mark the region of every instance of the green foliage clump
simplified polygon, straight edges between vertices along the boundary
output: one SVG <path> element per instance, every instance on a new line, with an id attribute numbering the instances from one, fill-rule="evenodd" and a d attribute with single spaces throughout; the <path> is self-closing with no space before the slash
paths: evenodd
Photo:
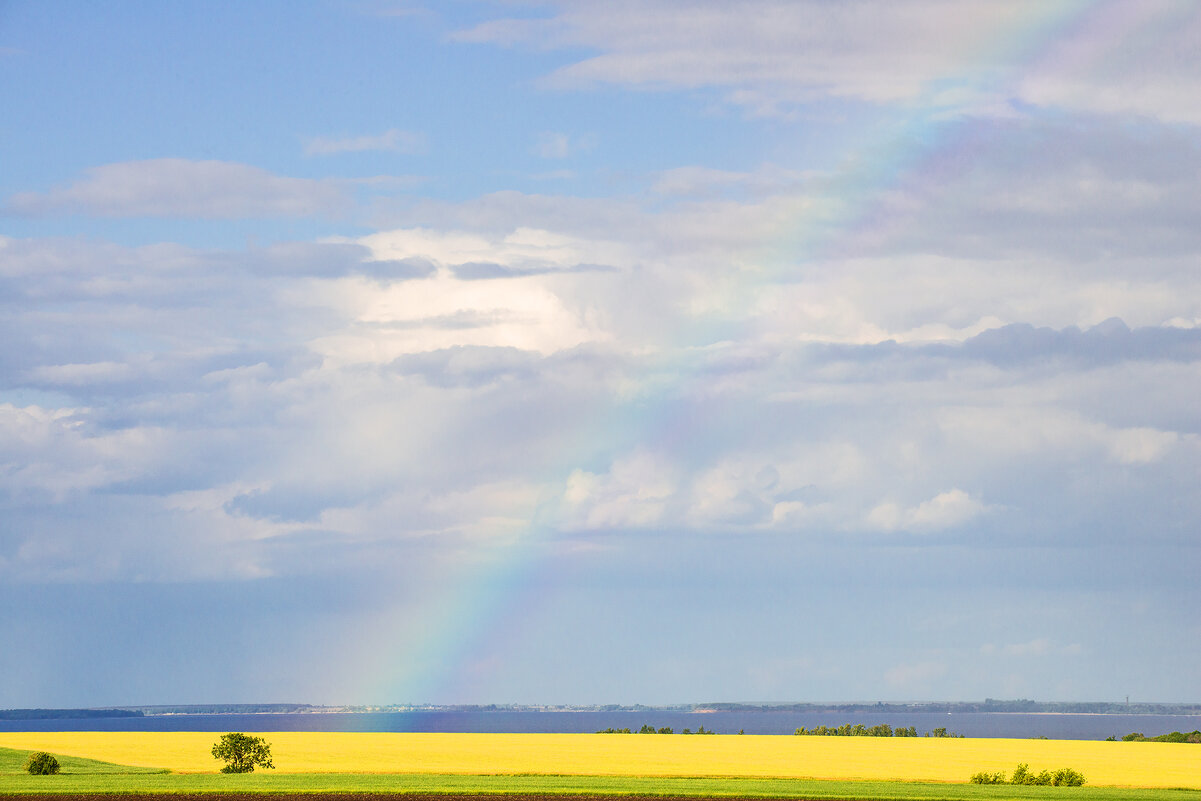
<path id="1" fill-rule="evenodd" d="M 221 773 L 252 773 L 256 766 L 267 768 L 274 768 L 269 745 L 263 738 L 251 736 L 238 732 L 224 734 L 212 748 L 211 753 L 214 758 L 224 760 L 227 764 L 221 769 Z"/>
<path id="2" fill-rule="evenodd" d="M 60 765 L 56 757 L 51 754 L 44 752 L 35 752 L 30 754 L 25 763 L 24 767 L 31 775 L 47 775 L 58 774 L 61 769 Z"/>
<path id="3" fill-rule="evenodd" d="M 981 784 L 998 785 L 1007 783 L 1004 771 L 991 773 L 983 771 L 973 775 L 969 781 L 973 784 Z"/>
<path id="4" fill-rule="evenodd" d="M 1122 740 L 1128 742 L 1134 741 L 1139 742 L 1161 742 L 1184 743 L 1201 743 L 1201 730 L 1195 730 L 1192 732 L 1184 733 L 1177 731 L 1149 738 L 1140 732 L 1134 732 L 1124 736 Z"/>
<path id="5" fill-rule="evenodd" d="M 938 727 L 929 732 L 925 735 L 926 737 L 943 738 L 949 737 L 952 738 L 964 738 L 965 735 L 950 732 L 944 727 Z"/>
<path id="6" fill-rule="evenodd" d="M 1063 768 L 1054 772 L 1043 770 L 1036 773 L 1030 771 L 1027 763 L 1019 763 L 1013 772 L 1011 777 L 1007 782 L 1004 772 L 991 772 L 983 771 L 975 774 L 968 780 L 973 784 L 987 784 L 994 785 L 1005 784 L 1035 786 L 1081 786 L 1085 784 L 1085 778 L 1081 773 L 1070 768 Z"/>
<path id="7" fill-rule="evenodd" d="M 1053 773 L 1052 785 L 1057 786 L 1083 786 L 1085 783 L 1085 777 L 1080 773 L 1070 768 L 1063 768 Z"/>
<path id="8" fill-rule="evenodd" d="M 893 728 L 886 724 L 880 724 L 868 727 L 861 724 L 844 724 L 837 727 L 827 727 L 822 724 L 810 730 L 803 726 L 796 729 L 793 734 L 804 736 L 862 736 L 885 737 L 918 737 L 917 731 L 914 726 Z M 926 736 L 944 737 L 949 736 L 960 736 L 954 734 L 948 735 L 945 728 L 937 729 L 933 734 L 927 732 Z"/>
<path id="9" fill-rule="evenodd" d="M 618 729 L 611 727 L 604 729 L 597 732 L 599 734 L 630 734 L 631 730 L 628 728 L 624 728 Z"/>

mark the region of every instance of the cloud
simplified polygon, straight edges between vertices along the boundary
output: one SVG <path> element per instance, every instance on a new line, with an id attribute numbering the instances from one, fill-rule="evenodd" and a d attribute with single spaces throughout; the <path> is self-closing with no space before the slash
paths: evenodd
<path id="1" fill-rule="evenodd" d="M 459 280 L 480 280 L 537 275 L 595 272 L 616 272 L 616 268 L 597 264 L 579 264 L 564 266 L 542 263 L 505 265 L 491 262 L 469 262 L 463 264 L 451 265 L 450 270 Z"/>
<path id="2" fill-rule="evenodd" d="M 674 468 L 662 457 L 649 452 L 639 452 L 615 461 L 606 473 L 595 473 L 579 469 L 573 470 L 567 479 L 563 496 L 565 517 L 563 524 L 566 528 L 592 530 L 598 529 L 645 528 L 662 522 L 677 488 Z"/>
<path id="3" fill-rule="evenodd" d="M 496 19 L 455 34 L 458 41 L 532 45 L 543 48 L 585 47 L 602 52 L 559 69 L 549 78 L 553 84 L 570 86 L 598 82 L 657 87 L 722 86 L 736 103 L 766 105 L 780 98 L 799 99 L 829 94 L 878 101 L 897 101 L 915 98 L 929 82 L 962 68 L 997 30 L 1016 27 L 1038 7 L 1030 3 L 963 6 L 947 2 L 906 3 L 860 2 L 846 4 L 757 2 L 734 8 L 718 3 L 624 3 L 603 13 L 587 4 L 562 4 L 550 19 Z"/>
<path id="4" fill-rule="evenodd" d="M 875 507 L 866 517 L 869 527 L 885 531 L 905 530 L 922 532 L 943 530 L 964 525 L 989 509 L 986 505 L 962 490 L 956 488 L 941 493 L 913 507 L 905 508 L 893 502 L 888 502 Z"/>
<path id="5" fill-rule="evenodd" d="M 567 304 L 535 277 L 503 282 L 463 282 L 443 273 L 422 280 L 382 289 L 377 285 L 364 282 L 337 287 L 339 306 L 356 319 L 356 325 L 315 339 L 309 345 L 326 358 L 339 363 L 386 363 L 406 354 L 464 346 L 509 347 L 546 354 L 607 338 L 606 333 Z M 329 288 L 314 287 L 312 299 L 329 292 Z"/>
<path id="6" fill-rule="evenodd" d="M 1192 89 L 1201 78 L 1201 66 L 1192 55 L 1201 42 L 1201 20 L 1189 6 L 1161 0 L 1135 4 L 1099 4 L 1081 17 L 1071 35 L 1058 38 L 1019 81 L 1016 89 L 1024 99 L 1034 104 L 1113 114 L 1141 115 L 1170 122 L 1201 123 L 1201 102 Z"/>
<path id="7" fill-rule="evenodd" d="M 345 211 L 349 202 L 342 189 L 334 182 L 278 176 L 260 168 L 231 162 L 165 158 L 112 164 L 88 169 L 83 178 L 71 185 L 41 193 L 27 192 L 10 196 L 4 208 L 10 214 L 40 216 L 66 213 L 105 217 L 189 217 L 215 219 L 330 216 Z"/>
<path id="8" fill-rule="evenodd" d="M 538 134 L 534 147 L 534 153 L 545 159 L 563 159 L 591 149 L 595 146 L 595 137 L 590 135 L 576 136 L 561 132 L 551 131 L 543 131 Z"/>
<path id="9" fill-rule="evenodd" d="M 456 346 L 451 348 L 398 357 L 392 364 L 393 368 L 403 374 L 420 375 L 430 382 L 444 387 L 461 386 L 479 386 L 503 380 L 525 381 L 530 379 L 538 367 L 538 359 L 531 353 L 513 348 L 477 346 Z"/>
<path id="10" fill-rule="evenodd" d="M 666 195 L 692 197 L 715 197 L 734 191 L 742 191 L 753 197 L 760 197 L 802 190 L 811 177 L 798 172 L 766 165 L 753 172 L 730 171 L 698 166 L 677 167 L 662 172 L 650 188 L 652 192 Z"/>
<path id="11" fill-rule="evenodd" d="M 1012 458 L 1020 454 L 1043 452 L 1067 459 L 1098 458 L 1125 465 L 1153 463 L 1164 458 L 1182 439 L 1177 432 L 1141 427 L 1110 426 L 1055 407 L 1012 406 L 1004 409 L 947 408 L 939 413 L 940 423 L 946 433 L 965 446 Z"/>
<path id="12" fill-rule="evenodd" d="M 10 499 L 23 499 L 36 503 L 57 502 L 74 494 L 108 486 L 127 479 L 154 465 L 167 454 L 172 437 L 170 433 L 154 426 L 142 425 L 106 431 L 88 424 L 88 411 L 81 409 L 47 409 L 35 406 L 21 407 L 0 403 L 0 471 L 5 478 L 2 495 Z"/>
<path id="13" fill-rule="evenodd" d="M 397 129 L 390 129 L 382 134 L 338 138 L 316 137 L 308 139 L 305 145 L 305 154 L 321 156 L 350 153 L 374 151 L 391 152 L 406 154 L 419 154 L 425 152 L 427 145 L 426 138 L 423 134 Z"/>
<path id="14" fill-rule="evenodd" d="M 1060 645 L 1046 637 L 1040 637 L 1028 641 L 998 645 L 991 643 L 987 643 L 980 648 L 980 653 L 987 656 L 1001 655 L 1011 657 L 1077 656 L 1083 653 L 1084 649 L 1079 643 Z"/>
<path id="15" fill-rule="evenodd" d="M 1201 23 L 1183 6 L 1163 0 L 1130 6 L 1117 4 L 1083 7 L 1032 2 L 977 2 L 969 5 L 942 0 L 914 0 L 904 3 L 869 0 L 843 2 L 759 0 L 734 6 L 703 0 L 681 2 L 608 3 L 604 10 L 586 3 L 554 3 L 549 18 L 493 19 L 454 34 L 457 41 L 551 49 L 583 49 L 597 53 L 554 70 L 545 81 L 561 89 L 608 84 L 654 89 L 717 88 L 728 101 L 756 113 L 774 114 L 830 99 L 916 107 L 936 115 L 964 113 L 1014 117 L 1014 102 L 1108 113 L 1146 115 L 1169 121 L 1201 121 L 1201 106 L 1191 89 L 1201 77 L 1192 53 L 1201 37 Z M 1031 48 L 1031 41 L 1050 41 L 1042 51 Z"/>
<path id="16" fill-rule="evenodd" d="M 104 362 L 83 364 L 43 365 L 32 370 L 29 375 L 31 380 L 38 383 L 61 384 L 90 384 L 98 382 L 120 381 L 127 380 L 135 374 L 131 365 L 124 363 Z"/>
<path id="17" fill-rule="evenodd" d="M 1191 398 L 1198 331 L 1175 326 L 1199 317 L 1187 214 L 1165 215 L 1165 203 L 1187 202 L 1158 158 L 1192 169 L 1178 138 L 1155 129 L 1146 146 L 1089 121 L 1069 157 L 1038 161 L 1042 177 L 1076 205 L 1041 216 L 1063 239 L 1039 230 L 1034 214 L 1000 234 L 984 225 L 989 214 L 1022 207 L 999 166 L 937 174 L 884 195 L 906 226 L 852 226 L 828 210 L 841 175 L 800 175 L 770 164 L 746 172 L 684 168 L 648 175 L 645 194 L 608 199 L 500 192 L 456 203 L 422 200 L 405 210 L 406 225 L 366 236 L 235 251 L 201 250 L 168 244 L 134 248 L 88 240 L 0 240 L 0 327 L 5 399 L 41 392 L 99 433 L 152 425 L 195 459 L 111 464 L 84 448 L 55 470 L 75 478 L 57 488 L 26 473 L 27 499 L 56 492 L 101 514 L 102 495 L 129 503 L 113 520 L 136 520 L 145 497 L 229 486 L 256 487 L 205 513 L 178 508 L 156 512 L 165 527 L 189 538 L 224 519 L 256 545 L 239 570 L 287 576 L 320 553 L 329 570 L 394 560 L 418 538 L 429 553 L 451 554 L 493 522 L 510 537 L 522 515 L 567 541 L 616 545 L 623 529 L 649 543 L 687 535 L 716 542 L 723 535 L 812 543 L 899 542 L 888 531 L 932 532 L 921 548 L 986 541 L 1001 551 L 1030 543 L 1122 542 L 1138 517 L 1140 537 L 1174 542 L 1193 503 L 1185 479 L 1198 456 Z M 1139 237 L 1143 213 L 1158 219 L 1174 249 L 1133 269 L 1116 259 L 1083 264 L 1072 256 L 1067 231 L 1108 242 L 1134 211 L 1125 236 Z M 1013 123 L 978 145 L 995 166 L 1011 148 L 1035 154 L 1052 134 L 1037 125 Z M 1164 193 L 1117 192 L 1110 200 L 1071 188 L 1082 174 L 1108 176 L 1099 186 L 1157 183 L 1164 174 Z M 166 545 L 144 560 L 173 576 L 189 575 L 184 545 Z M 521 484 L 511 500 L 481 489 L 508 480 Z M 102 568 L 129 576 L 138 558 L 123 550 L 124 564 Z M 1102 502 L 1087 501 L 1087 486 L 1106 487 Z M 456 517 L 454 498 L 473 503 Z M 933 185 L 958 199 L 951 209 Z"/>

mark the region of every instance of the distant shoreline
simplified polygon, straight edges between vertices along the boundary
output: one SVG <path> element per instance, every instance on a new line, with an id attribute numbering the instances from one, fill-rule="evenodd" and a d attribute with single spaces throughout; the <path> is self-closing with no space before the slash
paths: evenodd
<path id="1" fill-rule="evenodd" d="M 458 714 L 520 713 L 525 714 L 619 713 L 711 715 L 716 713 L 767 714 L 816 714 L 887 715 L 912 714 L 953 716 L 966 714 L 1064 716 L 1164 716 L 1201 717 L 1201 704 L 1117 704 L 1015 701 L 989 701 L 984 702 L 891 704 L 745 704 L 733 703 L 657 706 L 633 705 L 546 705 L 384 705 L 380 706 L 281 704 L 170 705 L 52 709 L 48 708 L 0 710 L 0 720 L 10 721 L 29 720 L 191 717 L 209 717 L 225 715 L 281 715 Z"/>

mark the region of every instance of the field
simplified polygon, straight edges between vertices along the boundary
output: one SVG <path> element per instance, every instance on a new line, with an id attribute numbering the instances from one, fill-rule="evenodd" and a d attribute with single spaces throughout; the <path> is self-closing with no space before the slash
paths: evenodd
<path id="1" fill-rule="evenodd" d="M 262 733 L 271 744 L 277 770 L 242 776 L 221 776 L 209 751 L 218 733 L 67 732 L 59 733 L 0 733 L 0 748 L 47 751 L 102 763 L 65 763 L 63 777 L 26 777 L 0 759 L 0 792 L 206 792 L 219 791 L 460 793 L 464 792 L 764 796 L 820 798 L 1051 798 L 1064 794 L 1078 801 L 1105 799 L 1201 799 L 1201 749 L 1189 744 L 1044 740 L 816 737 L 732 735 L 699 736 L 546 734 Z M 1019 761 L 1035 770 L 1073 767 L 1089 779 L 1086 788 L 979 786 L 964 784 L 970 775 L 981 770 L 1010 772 Z M 172 774 L 116 773 L 117 765 L 171 770 Z"/>

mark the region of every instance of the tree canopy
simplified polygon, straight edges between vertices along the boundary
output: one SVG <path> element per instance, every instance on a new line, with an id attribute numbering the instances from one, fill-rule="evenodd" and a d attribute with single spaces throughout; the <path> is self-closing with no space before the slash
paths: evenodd
<path id="1" fill-rule="evenodd" d="M 223 735 L 213 747 L 211 753 L 214 758 L 224 760 L 227 764 L 221 769 L 221 773 L 252 773 L 256 766 L 267 768 L 274 768 L 269 745 L 263 738 L 251 736 L 240 732 L 232 732 Z"/>

